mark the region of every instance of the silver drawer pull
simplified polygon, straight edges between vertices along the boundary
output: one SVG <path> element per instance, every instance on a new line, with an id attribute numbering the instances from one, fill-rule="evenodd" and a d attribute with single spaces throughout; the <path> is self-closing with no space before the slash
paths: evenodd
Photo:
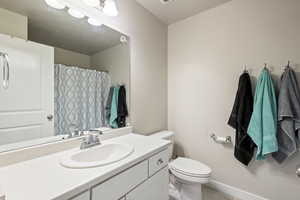
<path id="1" fill-rule="evenodd" d="M 163 159 L 161 157 L 158 161 L 157 159 L 157 165 L 160 165 L 164 163 Z"/>
<path id="2" fill-rule="evenodd" d="M 10 71 L 9 61 L 8 54 L 4 53 L 1 53 L 0 51 L 0 56 L 2 57 L 3 73 L 3 87 L 4 89 L 8 89 L 9 85 Z"/>
<path id="3" fill-rule="evenodd" d="M 300 166 L 296 171 L 296 175 L 300 178 Z"/>

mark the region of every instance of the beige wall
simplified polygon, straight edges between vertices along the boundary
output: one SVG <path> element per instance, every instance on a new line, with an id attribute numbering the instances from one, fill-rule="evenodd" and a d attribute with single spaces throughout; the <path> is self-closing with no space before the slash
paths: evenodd
<path id="1" fill-rule="evenodd" d="M 21 38 L 27 40 L 28 36 L 27 25 L 28 20 L 26 16 L 23 16 L 19 14 L 14 13 L 10 11 L 0 8 L 0 33 L 2 33 L 13 36 Z"/>
<path id="2" fill-rule="evenodd" d="M 91 64 L 90 63 L 91 57 L 88 55 L 83 54 L 67 50 L 55 47 L 54 52 L 54 56 L 55 64 L 63 64 L 68 65 L 79 66 L 83 68 L 91 68 Z"/>
<path id="3" fill-rule="evenodd" d="M 118 1 L 118 7 L 120 10 L 118 17 L 107 17 L 100 14 L 91 8 L 85 7 L 85 10 L 95 17 L 102 21 L 105 25 L 109 26 L 129 36 L 130 38 L 131 72 L 130 74 L 131 84 L 131 92 L 130 96 L 131 104 L 131 117 L 135 132 L 145 134 L 167 128 L 167 29 L 166 25 L 161 22 L 134 0 L 127 0 L 125 1 Z M 70 2 L 75 6 L 80 6 L 77 0 L 64 0 Z"/>
<path id="4" fill-rule="evenodd" d="M 161 22 L 148 11 L 141 6 L 134 0 L 128 0 L 126 1 L 118 1 L 120 10 L 120 14 L 117 20 L 107 21 L 107 25 L 120 29 L 120 31 L 130 36 L 131 74 L 130 73 L 131 83 L 131 99 L 131 118 L 135 132 L 146 134 L 168 128 L 167 127 L 167 29 L 166 25 Z"/>
<path id="5" fill-rule="evenodd" d="M 105 50 L 97 53 L 91 56 L 91 64 L 95 69 L 108 71 L 111 76 L 113 85 L 114 84 L 123 83 L 128 87 L 129 87 L 130 81 L 130 61 L 129 48 L 127 44 L 121 44 Z"/>
<path id="6" fill-rule="evenodd" d="M 300 153 L 281 166 L 271 159 L 264 161 L 256 161 L 247 168 L 234 159 L 233 148 L 214 143 L 209 136 L 213 132 L 221 136 L 234 135 L 234 131 L 226 124 L 233 105 L 239 77 L 243 70 L 243 64 L 247 65 L 255 79 L 266 61 L 271 66 L 272 72 L 277 79 L 282 72 L 282 66 L 287 64 L 289 58 L 296 66 L 300 72 L 300 0 L 234 0 L 229 3 L 169 26 L 168 55 L 168 127 L 176 132 L 177 150 L 183 151 L 185 155 L 203 162 L 211 166 L 213 170 L 213 178 L 222 182 L 262 196 L 271 200 L 300 200 L 300 179 L 295 176 L 296 165 L 300 163 Z"/>
<path id="7" fill-rule="evenodd" d="M 125 84 L 127 95 L 127 102 L 129 110 L 130 108 L 130 100 L 129 96 L 130 92 L 130 53 L 129 44 L 122 44 L 115 46 L 97 53 L 91 56 L 91 65 L 92 65 L 94 69 L 100 70 L 104 70 L 108 71 L 111 77 L 112 83 L 113 85 L 118 84 Z M 130 122 L 130 118 L 126 121 Z"/>

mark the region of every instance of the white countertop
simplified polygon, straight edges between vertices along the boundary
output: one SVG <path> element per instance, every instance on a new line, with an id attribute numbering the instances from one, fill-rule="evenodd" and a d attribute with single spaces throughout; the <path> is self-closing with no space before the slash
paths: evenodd
<path id="1" fill-rule="evenodd" d="M 59 163 L 62 157 L 72 153 L 78 149 L 74 149 L 38 158 L 6 167 L 0 168 L 0 185 L 2 188 L 7 200 L 65 200 L 76 195 L 105 180 L 144 160 L 148 157 L 166 148 L 170 143 L 169 141 L 161 140 L 151 137 L 133 134 L 129 134 L 127 135 L 103 141 L 104 144 L 109 143 L 123 143 L 133 145 L 135 150 L 130 156 L 118 162 L 106 166 L 84 169 L 70 169 L 62 167 Z"/>

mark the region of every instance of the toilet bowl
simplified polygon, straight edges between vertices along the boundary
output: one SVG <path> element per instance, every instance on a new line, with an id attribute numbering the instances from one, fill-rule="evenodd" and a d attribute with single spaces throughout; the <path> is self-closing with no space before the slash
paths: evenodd
<path id="1" fill-rule="evenodd" d="M 171 140 L 172 144 L 169 148 L 169 156 L 170 160 L 169 164 L 170 178 L 170 200 L 202 200 L 202 185 L 208 183 L 210 176 L 212 172 L 211 168 L 204 164 L 198 161 L 193 160 L 188 158 L 179 157 L 174 160 L 171 160 L 172 155 L 173 151 L 174 137 L 174 133 L 170 131 L 161 131 L 150 136 L 155 137 L 162 139 Z"/>
<path id="2" fill-rule="evenodd" d="M 212 170 L 207 166 L 202 163 L 199 162 L 191 159 L 180 157 L 170 162 L 169 165 L 170 175 L 174 175 L 173 183 L 172 183 L 177 190 L 180 197 L 179 199 L 182 200 L 202 200 L 202 184 L 204 184 L 208 183 Z"/>

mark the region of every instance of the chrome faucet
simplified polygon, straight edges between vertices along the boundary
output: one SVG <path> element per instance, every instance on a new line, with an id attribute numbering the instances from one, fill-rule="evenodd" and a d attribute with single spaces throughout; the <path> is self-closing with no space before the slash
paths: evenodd
<path id="1" fill-rule="evenodd" d="M 83 139 L 81 144 L 80 149 L 85 149 L 90 148 L 94 146 L 101 145 L 100 138 L 99 140 L 99 135 L 103 134 L 102 133 L 101 131 L 97 131 L 98 132 L 96 133 L 90 133 L 85 137 Z M 96 132 L 96 131 L 92 131 L 92 132 Z"/>
<path id="2" fill-rule="evenodd" d="M 70 124 L 69 127 L 69 131 L 68 138 L 73 138 L 77 136 L 80 136 L 80 132 L 79 129 L 78 129 L 76 124 Z"/>

